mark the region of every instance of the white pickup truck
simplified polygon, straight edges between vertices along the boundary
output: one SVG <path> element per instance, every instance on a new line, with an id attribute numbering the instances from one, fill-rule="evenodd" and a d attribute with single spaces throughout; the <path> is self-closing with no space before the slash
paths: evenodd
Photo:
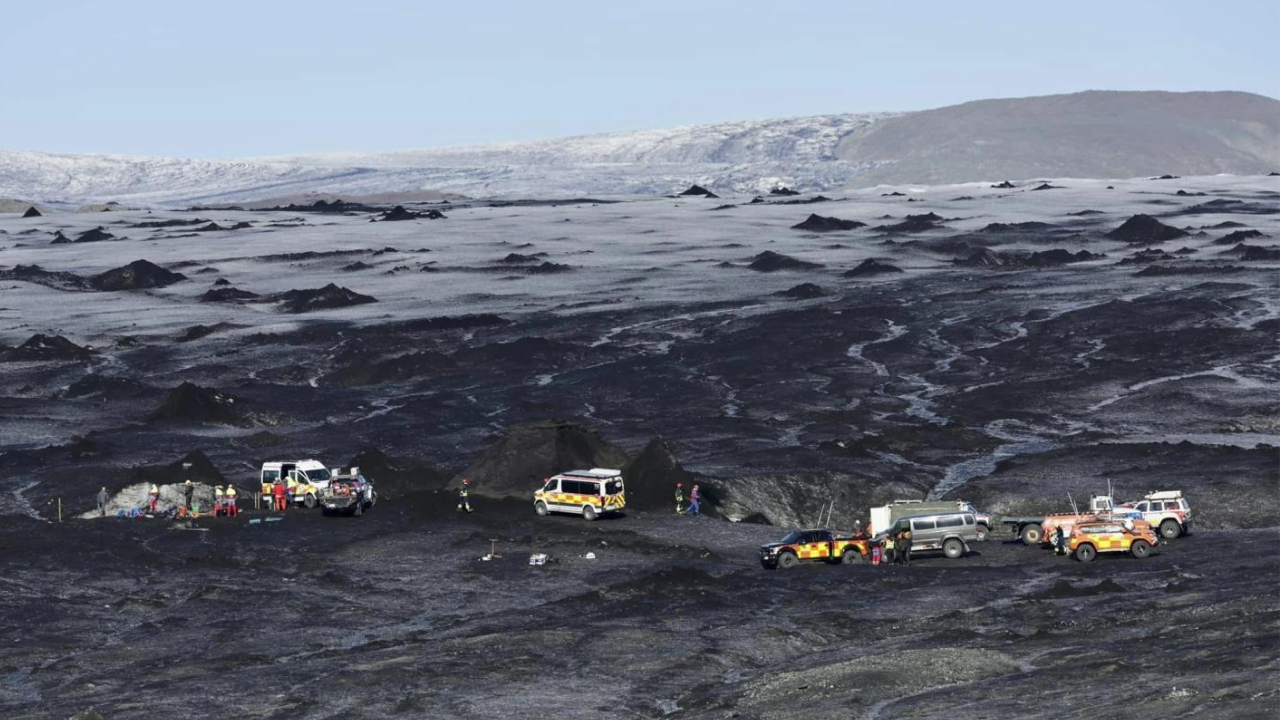
<path id="1" fill-rule="evenodd" d="M 1181 490 L 1150 492 L 1140 500 L 1120 505 L 1117 509 L 1137 511 L 1165 540 L 1171 540 L 1185 534 L 1189 534 L 1191 530 L 1191 509 Z"/>

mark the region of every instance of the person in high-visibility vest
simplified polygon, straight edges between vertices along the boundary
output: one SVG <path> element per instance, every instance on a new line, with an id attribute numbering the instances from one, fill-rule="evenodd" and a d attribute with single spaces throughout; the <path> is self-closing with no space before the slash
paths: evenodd
<path id="1" fill-rule="evenodd" d="M 884 562 L 891 564 L 896 560 L 895 549 L 895 541 L 894 536 L 891 532 L 886 534 L 883 541 L 884 553 Z"/>
<path id="2" fill-rule="evenodd" d="M 160 491 L 158 485 L 153 483 L 150 490 L 149 497 L 149 512 L 154 514 L 157 510 L 158 499 Z"/>
<path id="3" fill-rule="evenodd" d="M 457 510 L 469 513 L 473 511 L 472 507 L 469 502 L 469 483 L 468 479 L 464 478 L 458 492 L 458 499 Z"/>
<path id="4" fill-rule="evenodd" d="M 229 484 L 226 489 L 225 498 L 225 508 L 229 517 L 234 517 L 238 516 L 237 497 L 235 486 Z"/>
<path id="5" fill-rule="evenodd" d="M 214 500 L 213 513 L 215 517 L 217 517 L 223 514 L 225 498 L 223 487 L 220 485 L 216 485 L 214 493 Z"/>
<path id="6" fill-rule="evenodd" d="M 681 514 L 683 511 L 684 495 L 682 487 L 682 483 L 677 483 L 675 491 L 675 510 L 677 514 Z"/>

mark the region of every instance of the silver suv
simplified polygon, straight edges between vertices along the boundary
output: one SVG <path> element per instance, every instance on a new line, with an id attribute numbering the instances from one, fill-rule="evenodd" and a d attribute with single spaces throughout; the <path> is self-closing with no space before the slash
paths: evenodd
<path id="1" fill-rule="evenodd" d="M 968 543 L 979 541 L 983 533 L 973 513 L 965 512 L 943 512 L 917 515 L 898 519 L 889 532 L 896 534 L 909 527 L 912 535 L 911 549 L 912 553 L 927 551 L 941 550 L 947 558 L 959 558 L 969 551 Z"/>

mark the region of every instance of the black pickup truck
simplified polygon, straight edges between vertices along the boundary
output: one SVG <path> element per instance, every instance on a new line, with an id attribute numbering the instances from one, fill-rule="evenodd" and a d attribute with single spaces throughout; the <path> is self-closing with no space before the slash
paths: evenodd
<path id="1" fill-rule="evenodd" d="M 333 514 L 341 514 L 360 516 L 365 510 L 374 506 L 377 496 L 372 482 L 361 475 L 343 477 L 335 475 L 321 501 L 322 512 L 326 515 Z"/>

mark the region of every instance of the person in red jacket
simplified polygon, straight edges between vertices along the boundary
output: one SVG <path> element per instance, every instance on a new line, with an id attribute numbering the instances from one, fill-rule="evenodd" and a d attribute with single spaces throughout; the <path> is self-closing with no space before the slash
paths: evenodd
<path id="1" fill-rule="evenodd" d="M 273 487 L 273 496 L 275 500 L 275 510 L 281 512 L 286 511 L 286 490 L 283 483 L 278 478 Z"/>

